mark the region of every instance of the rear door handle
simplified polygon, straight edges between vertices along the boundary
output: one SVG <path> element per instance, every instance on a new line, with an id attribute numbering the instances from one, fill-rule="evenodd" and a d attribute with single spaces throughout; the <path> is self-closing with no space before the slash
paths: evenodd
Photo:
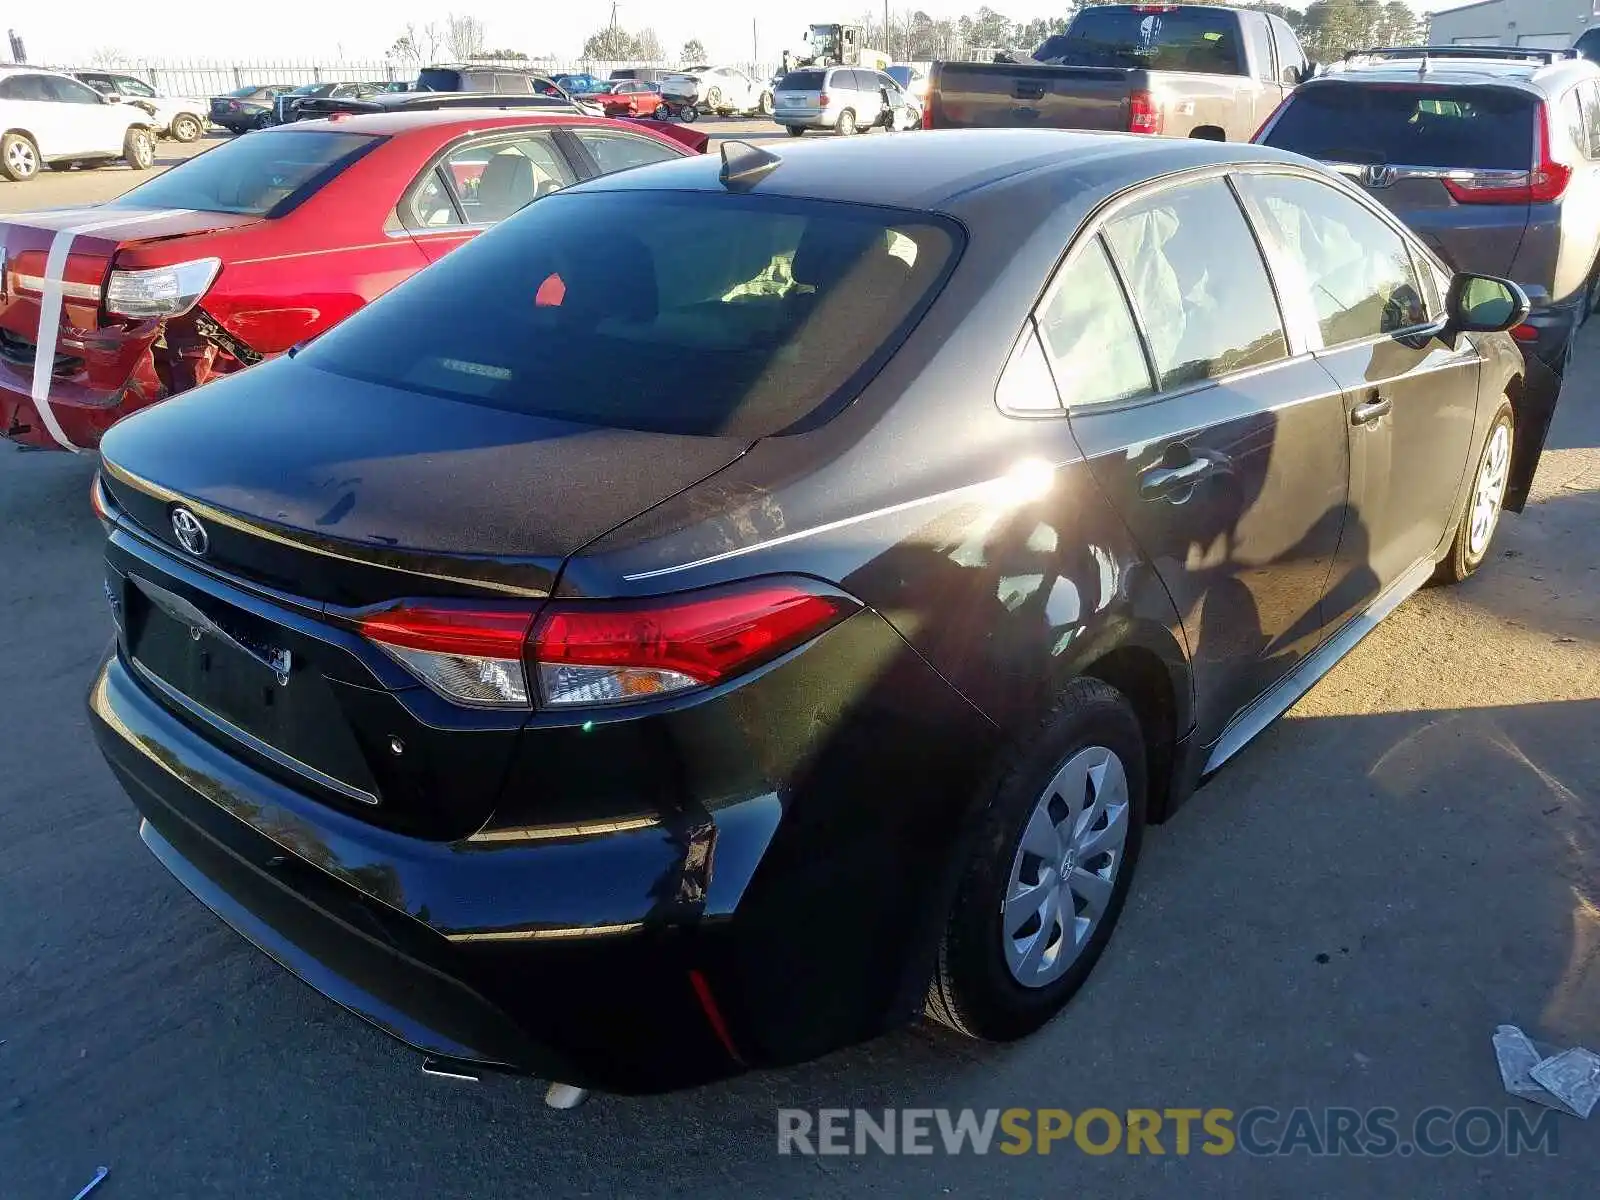
<path id="1" fill-rule="evenodd" d="M 1148 500 L 1168 499 L 1191 488 L 1215 470 L 1215 463 L 1208 458 L 1196 458 L 1189 462 L 1175 467 L 1154 467 L 1139 475 L 1141 496 Z"/>
<path id="2" fill-rule="evenodd" d="M 1013 91 L 1013 98 L 1020 100 L 1032 101 L 1042 99 L 1044 94 L 1044 87 L 1039 84 L 1030 84 L 1019 81 L 1014 84 Z"/>
<path id="3" fill-rule="evenodd" d="M 1392 410 L 1392 399 L 1375 392 L 1367 400 L 1356 405 L 1351 412 L 1351 421 L 1353 425 L 1359 426 L 1373 424 Z"/>

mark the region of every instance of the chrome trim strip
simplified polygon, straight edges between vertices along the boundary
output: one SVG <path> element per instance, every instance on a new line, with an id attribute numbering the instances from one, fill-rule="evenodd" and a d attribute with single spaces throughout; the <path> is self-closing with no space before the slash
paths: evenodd
<path id="1" fill-rule="evenodd" d="M 1362 613 L 1352 618 L 1336 634 L 1310 655 L 1293 671 L 1234 718 L 1220 736 L 1202 770 L 1202 775 L 1210 775 L 1244 747 L 1303 696 L 1386 617 L 1427 582 L 1436 566 L 1432 558 L 1423 558 L 1407 570 Z"/>
<path id="2" fill-rule="evenodd" d="M 1389 164 L 1358 164 L 1325 160 L 1325 165 L 1341 175 L 1360 181 L 1372 167 L 1381 167 L 1385 172 L 1386 186 L 1405 179 L 1471 180 L 1512 180 L 1526 178 L 1530 172 L 1525 170 L 1502 169 L 1447 168 Z"/>
<path id="3" fill-rule="evenodd" d="M 660 826 L 660 817 L 647 816 L 606 821 L 484 830 L 473 834 L 464 840 L 468 843 L 487 843 L 496 844 L 592 837 L 640 830 Z"/>
<path id="4" fill-rule="evenodd" d="M 337 560 L 438 581 L 495 591 L 514 596 L 539 599 L 547 598 L 543 591 L 483 578 L 457 576 L 431 572 L 385 561 L 379 556 L 343 552 L 312 541 L 295 539 L 261 526 L 140 477 L 102 456 L 102 468 L 119 481 L 166 503 L 181 503 L 199 515 L 231 529 L 303 552 L 316 554 Z"/>
<path id="5" fill-rule="evenodd" d="M 274 747 L 235 725 L 179 692 L 134 658 L 128 660 L 141 679 L 154 687 L 166 698 L 196 718 L 210 724 L 220 732 L 273 762 L 349 799 L 370 806 L 377 806 L 380 802 L 378 796 L 347 784 Z"/>
<path id="6" fill-rule="evenodd" d="M 76 299 L 85 299 L 98 302 L 101 298 L 101 289 L 99 285 L 74 282 L 64 280 L 59 283 L 63 294 Z M 25 290 L 37 294 L 42 294 L 47 283 L 43 276 L 25 275 L 13 272 L 12 277 L 19 291 Z"/>
<path id="7" fill-rule="evenodd" d="M 553 927 L 469 932 L 446 934 L 447 940 L 453 943 L 470 943 L 569 939 L 612 936 L 627 933 L 642 928 L 644 922 L 634 921 L 621 923 L 578 927 Z"/>

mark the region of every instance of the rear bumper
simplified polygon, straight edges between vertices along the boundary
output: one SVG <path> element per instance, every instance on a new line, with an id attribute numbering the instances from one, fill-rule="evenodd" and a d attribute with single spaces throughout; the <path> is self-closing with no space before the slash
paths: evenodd
<path id="1" fill-rule="evenodd" d="M 72 397 L 60 397 L 53 387 L 50 399 L 51 412 L 74 449 L 95 449 L 106 430 L 133 408 L 121 402 L 120 392 L 90 393 Z M 65 449 L 50 432 L 29 392 L 0 381 L 0 435 L 19 444 L 48 449 Z"/>
<path id="2" fill-rule="evenodd" d="M 1571 342 L 1580 320 L 1582 301 L 1581 296 L 1568 301 L 1531 310 L 1524 324 L 1536 331 L 1536 337 L 1530 341 L 1518 341 L 1525 356 L 1534 358 L 1558 375 L 1563 373 Z"/>
<path id="3" fill-rule="evenodd" d="M 691 803 L 651 824 L 519 836 L 499 825 L 453 842 L 432 841 L 384 829 L 320 803 L 226 752 L 148 693 L 117 651 L 108 656 L 91 689 L 88 706 L 99 747 L 141 814 L 145 844 L 215 914 L 316 990 L 419 1050 L 624 1093 L 690 1086 L 754 1067 L 797 1062 L 876 1034 L 920 1012 L 961 827 L 994 745 L 992 728 L 913 655 L 880 667 L 905 646 L 876 614 L 865 613 L 838 627 L 801 655 L 826 654 L 830 665 L 867 658 L 883 690 L 855 696 L 848 730 L 774 721 L 773 700 L 781 688 L 796 687 L 819 722 L 822 694 L 779 665 L 762 677 L 763 692 L 728 702 L 746 713 L 740 737 L 772 724 L 765 741 L 734 747 L 763 764 L 793 750 L 796 765 L 758 789 Z"/>

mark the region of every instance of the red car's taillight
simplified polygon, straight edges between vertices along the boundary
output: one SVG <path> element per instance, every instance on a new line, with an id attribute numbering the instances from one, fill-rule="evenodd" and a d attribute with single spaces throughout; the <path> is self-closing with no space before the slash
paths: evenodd
<path id="1" fill-rule="evenodd" d="M 853 601 L 803 582 L 762 580 L 709 591 L 631 601 L 553 602 L 542 609 L 461 607 L 409 600 L 360 620 L 360 632 L 442 696 L 471 705 L 568 707 L 640 700 L 721 682 L 798 647 L 856 609 Z"/>
<path id="2" fill-rule="evenodd" d="M 1525 172 L 1486 174 L 1458 173 L 1441 181 L 1455 201 L 1462 204 L 1513 204 L 1546 203 L 1559 199 L 1564 193 L 1572 175 L 1572 167 L 1553 159 L 1548 129 L 1549 113 L 1545 104 L 1541 101 L 1536 107 L 1534 133 L 1534 165 L 1531 171 Z"/>
<path id="3" fill-rule="evenodd" d="M 1136 90 L 1131 93 L 1129 99 L 1129 132 L 1141 134 L 1158 134 L 1162 132 L 1163 120 L 1161 112 L 1150 92 L 1143 90 Z"/>

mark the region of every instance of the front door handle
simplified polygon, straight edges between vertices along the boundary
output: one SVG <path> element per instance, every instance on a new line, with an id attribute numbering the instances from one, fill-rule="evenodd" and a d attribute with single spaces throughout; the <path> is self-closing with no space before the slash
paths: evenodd
<path id="1" fill-rule="evenodd" d="M 1353 425 L 1360 426 L 1372 424 L 1388 414 L 1392 409 L 1392 400 L 1384 395 L 1374 392 L 1367 400 L 1356 405 L 1351 411 L 1351 421 Z"/>
<path id="2" fill-rule="evenodd" d="M 1150 468 L 1139 475 L 1141 496 L 1148 500 L 1167 499 L 1190 489 L 1216 469 L 1215 464 L 1211 459 L 1200 457 L 1179 466 Z"/>

